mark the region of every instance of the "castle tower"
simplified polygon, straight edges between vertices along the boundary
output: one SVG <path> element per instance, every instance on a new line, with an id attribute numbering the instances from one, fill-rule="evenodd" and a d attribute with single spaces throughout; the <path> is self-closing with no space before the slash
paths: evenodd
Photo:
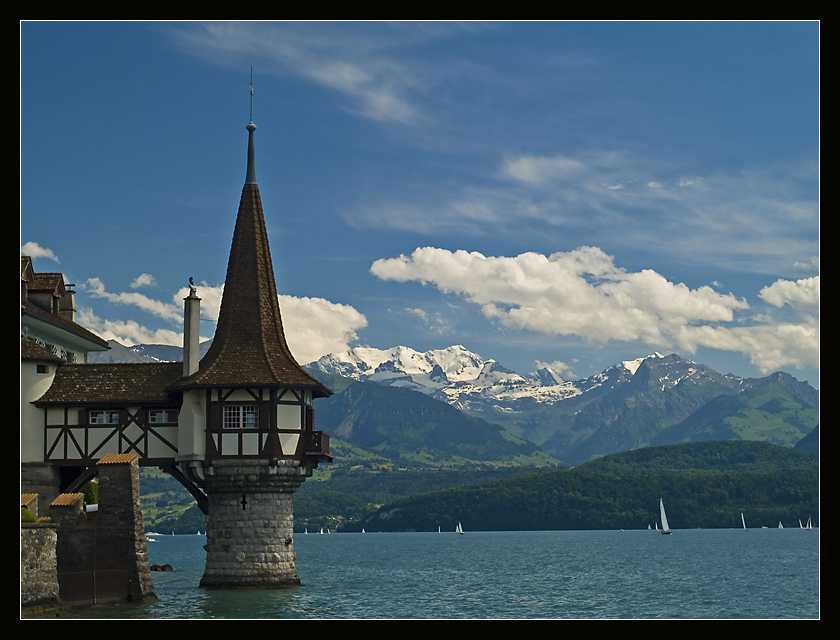
<path id="1" fill-rule="evenodd" d="M 312 399 L 331 395 L 331 391 L 310 375 L 294 359 L 284 335 L 262 204 L 255 174 L 254 123 L 249 122 L 247 169 L 234 231 L 219 318 L 213 344 L 193 372 L 185 366 L 184 377 L 169 389 L 184 393 L 178 428 L 178 462 L 185 474 L 207 494 L 207 559 L 201 586 L 280 587 L 298 585 L 293 544 L 293 493 L 321 462 L 330 462 L 328 436 L 314 429 Z"/>

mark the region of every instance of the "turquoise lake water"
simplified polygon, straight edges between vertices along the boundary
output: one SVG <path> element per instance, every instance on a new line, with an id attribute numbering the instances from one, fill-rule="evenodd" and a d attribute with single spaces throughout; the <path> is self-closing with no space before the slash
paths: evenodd
<path id="1" fill-rule="evenodd" d="M 666 536 L 654 531 L 569 531 L 433 533 L 390 533 L 296 534 L 294 541 L 301 586 L 289 589 L 203 589 L 198 586 L 204 567 L 204 536 L 159 536 L 147 546 L 151 563 L 173 565 L 174 572 L 152 572 L 158 602 L 146 604 L 102 605 L 61 614 L 68 618 L 212 619 L 819 619 L 819 532 L 790 529 L 721 529 L 717 530 L 676 530 Z"/>

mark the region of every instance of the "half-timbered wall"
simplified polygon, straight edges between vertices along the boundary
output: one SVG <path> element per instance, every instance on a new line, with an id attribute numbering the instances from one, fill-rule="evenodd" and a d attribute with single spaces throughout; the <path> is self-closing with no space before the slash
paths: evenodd
<path id="1" fill-rule="evenodd" d="M 77 464 L 81 462 L 94 462 L 107 454 L 135 453 L 147 464 L 163 461 L 171 461 L 177 453 L 178 439 L 178 406 L 168 405 L 121 407 L 116 406 L 90 407 L 51 407 L 44 410 L 44 461 L 62 464 Z"/>
<path id="2" fill-rule="evenodd" d="M 301 432 L 312 431 L 311 392 L 291 389 L 215 389 L 208 392 L 207 405 L 207 422 L 205 455 L 209 458 L 243 457 L 248 458 L 290 458 L 300 454 Z"/>

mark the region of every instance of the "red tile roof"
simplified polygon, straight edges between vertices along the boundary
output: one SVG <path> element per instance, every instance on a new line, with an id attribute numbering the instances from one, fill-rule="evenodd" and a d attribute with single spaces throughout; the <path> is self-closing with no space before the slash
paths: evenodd
<path id="1" fill-rule="evenodd" d="M 51 506 L 67 506 L 76 504 L 84 499 L 84 493 L 65 493 L 59 495 L 52 501 Z"/>
<path id="2" fill-rule="evenodd" d="M 98 464 L 118 464 L 131 463 L 139 458 L 137 454 L 129 453 L 116 454 L 112 453 L 113 454 L 107 454 L 98 460 Z"/>

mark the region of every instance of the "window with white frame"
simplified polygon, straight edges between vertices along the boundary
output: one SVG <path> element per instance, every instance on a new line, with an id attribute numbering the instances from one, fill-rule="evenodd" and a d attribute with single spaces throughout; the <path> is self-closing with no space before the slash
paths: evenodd
<path id="1" fill-rule="evenodd" d="M 149 423 L 156 424 L 174 423 L 177 422 L 177 411 L 171 410 L 161 410 L 155 409 L 153 410 L 149 410 Z"/>
<path id="2" fill-rule="evenodd" d="M 89 412 L 89 420 L 90 424 L 119 424 L 119 411 L 113 410 L 93 410 Z"/>
<path id="3" fill-rule="evenodd" d="M 233 405 L 227 404 L 224 406 L 223 419 L 223 428 L 228 429 L 256 429 L 258 426 L 258 414 L 256 405 Z"/>

